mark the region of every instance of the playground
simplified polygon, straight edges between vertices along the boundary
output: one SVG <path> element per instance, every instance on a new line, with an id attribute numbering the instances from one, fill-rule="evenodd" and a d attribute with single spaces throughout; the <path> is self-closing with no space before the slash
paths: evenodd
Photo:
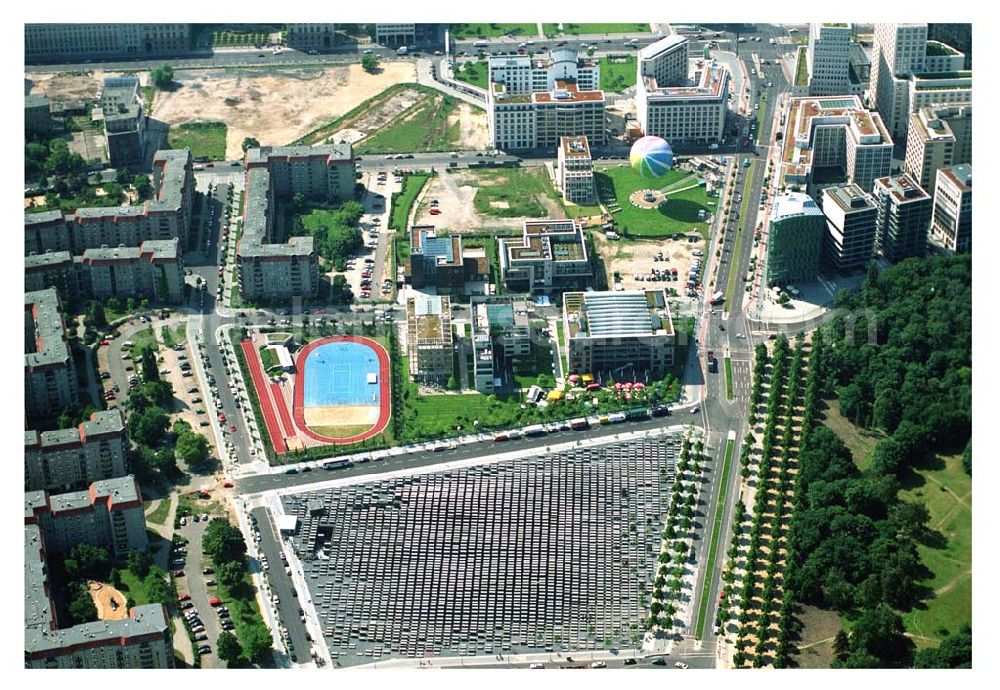
<path id="1" fill-rule="evenodd" d="M 120 620 L 128 617 L 127 600 L 126 596 L 109 584 L 95 581 L 88 581 L 88 589 L 96 608 L 99 620 Z"/>

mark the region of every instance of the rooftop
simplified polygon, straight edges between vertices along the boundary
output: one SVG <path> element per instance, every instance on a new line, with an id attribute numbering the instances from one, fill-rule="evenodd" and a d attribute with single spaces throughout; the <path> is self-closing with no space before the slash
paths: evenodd
<path id="1" fill-rule="evenodd" d="M 522 236 L 518 238 L 500 238 L 500 251 L 507 262 L 524 261 L 587 261 L 587 255 L 581 226 L 572 219 L 557 219 L 553 220 L 524 220 Z"/>
<path id="2" fill-rule="evenodd" d="M 856 184 L 852 183 L 845 185 L 825 188 L 823 192 L 824 198 L 824 206 L 829 203 L 834 203 L 846 213 L 855 213 L 876 208 L 875 201 Z"/>
<path id="3" fill-rule="evenodd" d="M 515 328 L 524 329 L 529 326 L 528 309 L 528 304 L 524 297 L 504 296 L 493 296 L 483 297 L 473 296 L 470 306 L 473 314 L 473 330 L 487 335 L 492 327 L 497 327 L 505 331 Z"/>
<path id="4" fill-rule="evenodd" d="M 788 192 L 776 196 L 772 205 L 770 217 L 770 222 L 778 222 L 793 217 L 822 216 L 822 213 L 813 199 L 806 194 L 798 192 Z"/>
<path id="5" fill-rule="evenodd" d="M 153 160 L 154 180 L 159 181 L 155 197 L 138 206 L 95 207 L 81 208 L 76 211 L 74 216 L 81 219 L 96 218 L 109 218 L 141 217 L 153 212 L 176 212 L 181 208 L 185 197 L 184 191 L 191 174 L 191 158 L 190 149 L 157 150 Z"/>
<path id="6" fill-rule="evenodd" d="M 653 290 L 635 290 L 607 292 L 564 293 L 564 307 L 570 327 L 569 337 L 626 337 L 668 335 L 673 334 L 673 328 L 665 293 L 663 289 Z"/>
<path id="7" fill-rule="evenodd" d="M 411 327 L 420 341 L 432 341 L 443 344 L 450 344 L 452 339 L 450 320 L 450 302 L 448 297 L 424 294 L 417 292 L 408 300 L 407 307 L 408 318 Z"/>
<path id="8" fill-rule="evenodd" d="M 24 260 L 25 267 L 25 271 L 39 270 L 63 264 L 72 264 L 73 258 L 69 251 L 48 251 L 42 254 L 34 254 L 26 256 Z"/>
<path id="9" fill-rule="evenodd" d="M 126 263 L 139 260 L 141 258 L 147 258 L 152 262 L 172 261 L 178 259 L 178 238 L 173 238 L 164 240 L 147 240 L 138 247 L 90 248 L 86 249 L 83 254 L 83 263 L 90 264 Z"/>
<path id="10" fill-rule="evenodd" d="M 321 157 L 331 160 L 353 160 L 352 147 L 350 143 L 343 142 L 318 146 L 308 146 L 302 145 L 252 148 L 247 150 L 245 161 L 248 166 L 255 164 L 264 165 L 272 162 L 276 159 L 299 159 Z"/>
<path id="11" fill-rule="evenodd" d="M 40 432 L 29 430 L 25 431 L 25 447 L 38 447 L 42 449 L 62 447 L 69 444 L 78 445 L 93 437 L 98 437 L 108 434 L 120 434 L 125 430 L 121 413 L 117 410 L 107 410 L 93 413 L 90 419 L 76 427 Z"/>
<path id="12" fill-rule="evenodd" d="M 687 43 L 689 39 L 679 34 L 671 34 L 639 50 L 638 56 L 639 60 L 646 60 L 655 58 L 668 51 L 673 50 Z"/>
<path id="13" fill-rule="evenodd" d="M 917 182 L 907 173 L 895 176 L 891 176 L 875 179 L 875 190 L 885 189 L 891 197 L 900 203 L 908 203 L 930 198 L 929 194 L 917 184 Z"/>
<path id="14" fill-rule="evenodd" d="M 959 164 L 949 167 L 942 168 L 938 170 L 938 175 L 949 179 L 951 183 L 962 191 L 966 191 L 972 188 L 972 164 Z"/>
<path id="15" fill-rule="evenodd" d="M 265 167 L 254 167 L 246 171 L 246 191 L 244 199 L 243 231 L 238 244 L 238 253 L 240 257 L 255 258 L 288 257 L 294 256 L 307 257 L 314 252 L 314 238 L 310 236 L 290 237 L 286 243 L 270 243 L 267 234 L 268 225 L 267 220 L 273 210 L 270 206 L 272 199 L 270 173 Z M 261 149 L 249 149 L 247 153 L 249 159 L 251 151 L 257 151 Z"/>
<path id="16" fill-rule="evenodd" d="M 954 56 L 961 55 L 961 53 L 950 46 L 941 42 L 932 40 L 928 40 L 926 44 L 925 54 L 931 56 Z"/>
<path id="17" fill-rule="evenodd" d="M 48 97 L 42 94 L 25 94 L 24 108 L 45 107 L 49 107 L 49 101 Z"/>
<path id="18" fill-rule="evenodd" d="M 562 103 L 569 102 L 604 101 L 604 92 L 600 90 L 592 91 L 579 91 L 575 80 L 566 80 L 555 80 L 555 87 L 552 92 L 536 92 L 531 94 L 532 102 L 539 103 L 544 103 L 557 102 Z"/>
<path id="19" fill-rule="evenodd" d="M 25 293 L 25 302 L 26 325 L 33 333 L 33 342 L 27 343 L 25 358 L 25 367 L 34 368 L 63 363 L 71 358 L 62 317 L 60 311 L 61 306 L 55 287 L 43 290 Z"/>
<path id="20" fill-rule="evenodd" d="M 560 144 L 563 154 L 567 158 L 591 158 L 588 140 L 586 136 L 565 136 L 560 138 Z"/>

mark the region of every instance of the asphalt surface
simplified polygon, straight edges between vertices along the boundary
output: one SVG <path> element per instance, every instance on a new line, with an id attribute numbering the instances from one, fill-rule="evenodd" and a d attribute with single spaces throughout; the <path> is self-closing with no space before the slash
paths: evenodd
<path id="1" fill-rule="evenodd" d="M 195 648 L 207 643 L 211 648 L 211 653 L 201 655 L 202 668 L 225 668 L 226 664 L 216 657 L 217 638 L 222 631 L 219 618 L 208 600 L 215 595 L 210 592 L 205 580 L 214 577 L 201 574 L 207 564 L 203 561 L 202 546 L 202 537 L 209 523 L 200 520 L 196 523 L 189 517 L 186 525 L 177 530 L 181 535 L 189 540 L 186 558 L 184 584 L 181 591 L 187 590 L 195 607 L 187 610 L 197 610 L 199 618 L 204 625 L 207 641 L 195 642 Z M 187 612 L 182 610 L 181 615 Z"/>

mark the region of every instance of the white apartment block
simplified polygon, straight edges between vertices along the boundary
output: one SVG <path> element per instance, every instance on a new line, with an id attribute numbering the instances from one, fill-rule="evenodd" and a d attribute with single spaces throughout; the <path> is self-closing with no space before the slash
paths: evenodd
<path id="1" fill-rule="evenodd" d="M 61 312 L 61 306 L 57 291 L 53 288 L 25 293 L 24 332 L 24 375 L 25 411 L 28 417 L 39 416 L 54 416 L 78 403 L 79 391 L 74 360 L 67 339 L 66 331 Z"/>
<path id="2" fill-rule="evenodd" d="M 145 298 L 162 301 L 180 302 L 184 297 L 184 262 L 178 251 L 178 239 L 144 241 L 139 247 L 125 247 L 90 249 L 85 250 L 79 264 L 82 292 L 102 301 L 110 297 L 126 298 L 130 297 Z"/>
<path id="3" fill-rule="evenodd" d="M 856 96 L 790 98 L 786 118 L 786 135 L 782 144 L 781 180 L 784 187 L 798 186 L 808 188 L 815 168 L 843 168 L 849 182 L 853 182 L 866 191 L 870 191 L 876 178 L 890 174 L 893 143 L 879 115 L 864 109 L 860 97 Z"/>
<path id="4" fill-rule="evenodd" d="M 825 96 L 851 94 L 849 74 L 851 25 L 846 23 L 811 23 L 810 28 L 808 54 L 808 67 L 809 79 L 808 94 L 812 96 Z"/>
<path id="5" fill-rule="evenodd" d="M 665 290 L 660 289 L 607 292 L 576 292 L 563 294 L 563 324 L 570 372 L 652 380 L 661 378 L 674 363 L 675 334 Z"/>
<path id="6" fill-rule="evenodd" d="M 454 343 L 450 318 L 451 310 L 450 299 L 446 296 L 437 296 L 416 293 L 407 300 L 407 349 L 410 380 L 422 382 L 442 384 L 453 375 Z"/>
<path id="7" fill-rule="evenodd" d="M 647 78 L 660 87 L 673 86 L 684 86 L 688 84 L 689 68 L 689 43 L 687 38 L 678 34 L 671 34 L 641 49 L 638 54 L 638 83 Z"/>
<path id="8" fill-rule="evenodd" d="M 934 195 L 932 223 L 932 241 L 951 252 L 971 252 L 972 224 L 972 164 L 960 164 L 938 170 L 936 188 Z"/>
<path id="9" fill-rule="evenodd" d="M 473 368 L 475 390 L 485 394 L 491 394 L 501 387 L 506 364 L 513 358 L 530 357 L 532 344 L 532 330 L 527 299 L 522 297 L 512 296 L 473 296 L 470 306 L 472 320 Z"/>
<path id="10" fill-rule="evenodd" d="M 933 196 L 935 189 L 937 169 L 972 162 L 972 104 L 944 106 L 924 107 L 911 114 L 907 137 L 904 171 L 911 175 L 923 189 Z"/>
<path id="11" fill-rule="evenodd" d="M 582 224 L 574 219 L 555 219 L 551 220 L 524 220 L 522 236 L 517 238 L 498 238 L 498 248 L 501 278 L 509 291 L 534 293 L 570 289 L 578 290 L 587 287 L 593 273 L 588 254 Z"/>
<path id="12" fill-rule="evenodd" d="M 700 143 L 722 141 L 730 86 L 729 72 L 714 61 L 705 63 L 695 72 L 693 85 L 675 86 L 662 86 L 650 77 L 640 77 L 637 86 L 636 97 L 637 117 L 640 127 L 645 135 L 659 136 L 671 142 Z"/>
<path id="13" fill-rule="evenodd" d="M 855 184 L 824 188 L 822 195 L 822 210 L 827 222 L 827 231 L 824 236 L 823 249 L 824 258 L 828 264 L 839 270 L 863 268 L 874 258 L 878 212 L 873 198 Z"/>
<path id="14" fill-rule="evenodd" d="M 73 61 L 85 57 L 130 57 L 138 59 L 160 55 L 179 55 L 189 52 L 191 47 L 191 24 L 151 23 L 111 23 L 94 22 L 77 24 L 57 23 L 24 24 L 25 63 L 56 60 Z"/>
<path id="15" fill-rule="evenodd" d="M 586 136 L 592 145 L 602 146 L 606 142 L 605 101 L 604 93 L 599 90 L 599 67 L 594 61 L 578 58 L 575 51 L 558 49 L 551 52 L 548 60 L 524 56 L 489 58 L 489 87 L 487 91 L 487 111 L 492 146 L 500 150 L 530 148 L 555 148 L 561 136 Z"/>
<path id="16" fill-rule="evenodd" d="M 594 203 L 595 195 L 593 161 L 586 137 L 561 137 L 557 155 L 557 184 L 565 199 L 572 203 L 585 205 Z"/>
<path id="17" fill-rule="evenodd" d="M 873 194 L 878 210 L 878 223 L 876 241 L 879 250 L 885 259 L 895 262 L 914 256 L 921 256 L 926 252 L 932 212 L 932 198 L 906 173 L 898 176 L 880 178 L 875 181 Z"/>
<path id="18" fill-rule="evenodd" d="M 88 485 L 96 481 L 124 476 L 128 471 L 125 429 L 121 413 L 117 410 L 93 412 L 89 420 L 83 422 L 78 427 L 41 432 L 30 430 L 24 432 L 25 491 L 68 491 Z"/>

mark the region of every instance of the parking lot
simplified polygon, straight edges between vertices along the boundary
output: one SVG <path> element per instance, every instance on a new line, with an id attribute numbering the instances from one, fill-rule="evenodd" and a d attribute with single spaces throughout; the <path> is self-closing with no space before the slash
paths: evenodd
<path id="1" fill-rule="evenodd" d="M 594 233 L 595 247 L 605 261 L 609 288 L 617 289 L 617 283 L 625 290 L 663 288 L 674 289 L 680 297 L 689 293 L 686 288 L 691 268 L 695 266 L 703 267 L 705 242 L 699 238 L 697 242 L 688 242 L 686 237 L 671 238 L 661 240 L 609 241 L 598 233 Z M 671 273 L 669 280 L 666 276 L 666 272 Z M 616 272 L 620 280 L 615 280 Z"/>
<path id="2" fill-rule="evenodd" d="M 676 435 L 650 441 L 638 440 L 467 469 L 388 480 L 282 497 L 285 513 L 299 517 L 299 527 L 292 541 L 333 659 L 339 665 L 355 665 L 388 657 L 465 656 L 637 647 L 643 634 L 640 628 L 660 546 L 661 516 L 668 506 L 679 439 Z"/>

